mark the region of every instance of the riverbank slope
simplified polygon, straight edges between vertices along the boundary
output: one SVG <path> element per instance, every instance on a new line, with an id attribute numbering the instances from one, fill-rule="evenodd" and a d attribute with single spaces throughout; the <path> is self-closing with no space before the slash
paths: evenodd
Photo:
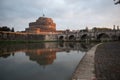
<path id="1" fill-rule="evenodd" d="M 107 42 L 109 43 L 105 43 L 97 47 L 95 54 L 95 72 L 97 80 L 120 80 L 120 42 Z"/>
<path id="2" fill-rule="evenodd" d="M 120 80 L 120 76 L 119 78 L 120 74 L 120 42 L 108 42 L 100 44 L 99 44 L 90 49 L 86 54 L 82 60 L 81 60 L 74 73 L 73 72 L 72 80 Z"/>
<path id="3" fill-rule="evenodd" d="M 74 73 L 73 72 L 72 80 L 91 80 L 95 78 L 94 70 L 95 72 L 94 67 L 94 54 L 96 50 L 97 46 L 98 46 L 102 43 L 98 44 L 91 48 L 86 54 L 80 62 L 77 67 Z"/>

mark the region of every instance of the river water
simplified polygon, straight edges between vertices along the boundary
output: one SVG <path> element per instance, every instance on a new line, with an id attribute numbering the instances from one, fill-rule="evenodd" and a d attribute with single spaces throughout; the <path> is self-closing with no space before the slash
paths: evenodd
<path id="1" fill-rule="evenodd" d="M 73 72 L 80 61 L 85 54 L 93 45 L 93 44 L 74 43 L 71 42 L 67 43 L 60 43 L 51 42 L 47 43 L 36 43 L 16 44 L 12 44 L 6 45 L 8 44 L 0 45 L 0 80 L 70 80 Z"/>

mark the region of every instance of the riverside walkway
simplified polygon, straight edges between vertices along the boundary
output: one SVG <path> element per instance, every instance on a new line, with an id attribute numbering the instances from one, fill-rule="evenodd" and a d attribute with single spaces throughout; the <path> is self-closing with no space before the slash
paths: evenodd
<path id="1" fill-rule="evenodd" d="M 97 80 L 120 80 L 120 42 L 108 42 L 110 43 L 105 43 L 97 47 L 97 49 L 95 53 L 95 72 Z"/>
<path id="2" fill-rule="evenodd" d="M 74 73 L 73 72 L 72 80 L 120 80 L 120 42 L 107 42 L 105 43 L 99 44 L 95 46 L 88 51 L 84 57 L 80 62 L 77 67 Z"/>

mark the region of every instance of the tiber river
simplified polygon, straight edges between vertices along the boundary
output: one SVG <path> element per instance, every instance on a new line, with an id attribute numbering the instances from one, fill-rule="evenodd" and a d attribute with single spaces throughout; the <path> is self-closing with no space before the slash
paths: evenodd
<path id="1" fill-rule="evenodd" d="M 17 44 L 1 45 L 0 43 L 0 80 L 70 80 L 73 72 L 80 61 L 85 54 L 94 44 L 73 43 L 54 43 L 50 42 L 48 43 L 35 43 Z"/>

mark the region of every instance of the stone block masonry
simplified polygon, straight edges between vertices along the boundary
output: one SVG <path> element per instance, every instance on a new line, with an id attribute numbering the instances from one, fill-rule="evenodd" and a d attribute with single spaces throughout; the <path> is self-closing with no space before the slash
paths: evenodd
<path id="1" fill-rule="evenodd" d="M 0 40 L 35 40 L 39 41 L 37 40 L 44 41 L 45 39 L 45 35 L 41 34 L 30 34 L 26 33 L 12 32 L 0 32 Z"/>

